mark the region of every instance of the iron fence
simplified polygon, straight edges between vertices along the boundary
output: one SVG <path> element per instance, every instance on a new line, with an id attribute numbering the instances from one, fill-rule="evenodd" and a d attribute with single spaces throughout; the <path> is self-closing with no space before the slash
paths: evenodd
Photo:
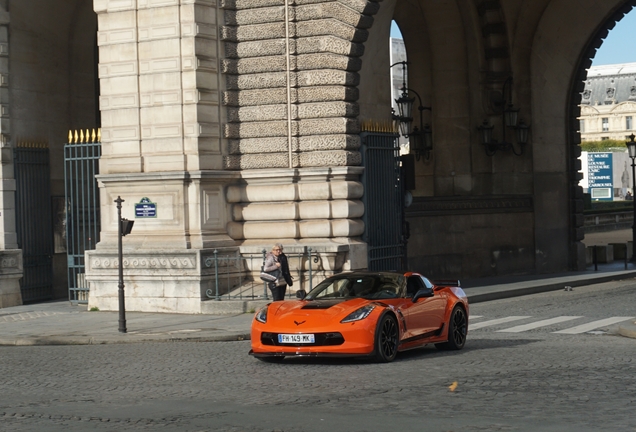
<path id="1" fill-rule="evenodd" d="M 268 250 L 263 249 L 261 253 L 242 254 L 238 251 L 233 254 L 219 254 L 218 250 L 214 250 L 213 255 L 204 258 L 204 263 L 207 268 L 213 269 L 214 279 L 211 283 L 211 287 L 204 292 L 207 298 L 218 300 L 269 299 L 271 295 L 268 291 L 267 284 L 259 279 L 259 274 Z M 285 253 L 288 259 L 290 271 L 295 284 L 287 289 L 286 297 L 290 298 L 295 297 L 297 290 L 303 289 L 308 292 L 313 288 L 314 279 L 317 275 L 315 266 L 320 262 L 319 257 L 311 247 L 306 247 L 303 251 Z"/>
<path id="2" fill-rule="evenodd" d="M 86 134 L 82 131 L 69 132 L 69 143 L 64 146 L 65 201 L 67 209 L 66 214 L 66 233 L 69 300 L 74 303 L 88 303 L 89 286 L 85 278 L 85 251 L 94 249 L 99 241 L 101 231 L 99 189 L 95 176 L 99 173 L 99 160 L 101 156 L 101 133 L 99 129 L 91 132 L 86 129 Z"/>

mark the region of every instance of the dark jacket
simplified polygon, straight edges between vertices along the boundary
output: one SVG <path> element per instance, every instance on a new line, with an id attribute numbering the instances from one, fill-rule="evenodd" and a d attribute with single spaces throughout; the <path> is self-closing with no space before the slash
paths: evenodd
<path id="1" fill-rule="evenodd" d="M 285 254 L 281 253 L 278 257 L 278 259 L 279 263 L 280 261 L 282 274 L 288 286 L 292 286 L 293 284 L 293 279 L 290 273 L 288 262 L 288 260 Z"/>

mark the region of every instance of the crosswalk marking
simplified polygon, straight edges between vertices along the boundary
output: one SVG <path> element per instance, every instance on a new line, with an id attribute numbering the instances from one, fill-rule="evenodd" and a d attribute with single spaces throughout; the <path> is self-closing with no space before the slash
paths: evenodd
<path id="1" fill-rule="evenodd" d="M 559 317 L 542 320 L 527 324 L 496 331 L 498 332 L 517 333 L 529 330 L 554 324 L 576 319 L 583 317 L 581 316 L 561 316 Z"/>
<path id="2" fill-rule="evenodd" d="M 532 318 L 529 316 L 510 316 L 508 317 L 491 320 L 469 325 L 469 330 L 474 330 L 485 327 L 504 323 L 523 319 Z"/>
<path id="3" fill-rule="evenodd" d="M 613 324 L 632 319 L 635 317 L 612 317 L 605 319 L 599 320 L 588 323 L 574 327 L 558 331 L 556 331 L 551 333 L 566 334 L 575 334 L 582 333 L 596 329 L 605 326 Z"/>

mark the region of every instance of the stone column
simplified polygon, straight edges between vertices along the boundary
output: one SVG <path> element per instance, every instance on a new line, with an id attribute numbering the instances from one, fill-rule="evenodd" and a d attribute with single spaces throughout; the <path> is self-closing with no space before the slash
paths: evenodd
<path id="1" fill-rule="evenodd" d="M 202 267 L 201 254 L 207 248 L 227 248 L 236 244 L 226 233 L 228 211 L 223 191 L 225 186 L 238 174 L 221 170 L 223 161 L 221 153 L 217 29 L 218 11 L 213 0 L 93 0 L 98 15 L 103 155 L 100 161 L 101 240 L 96 249 L 87 253 L 87 279 L 91 285 L 89 305 L 105 310 L 117 309 L 117 230 L 115 199 L 119 196 L 125 200 L 121 216 L 135 221 L 133 233 L 124 240 L 125 253 L 124 272 L 127 282 L 127 305 L 131 310 L 197 312 L 210 277 Z M 156 216 L 136 218 L 135 207 L 144 197 L 156 206 Z"/>
<path id="2" fill-rule="evenodd" d="M 228 225 L 228 232 L 233 239 L 242 240 L 241 250 L 247 252 L 280 240 L 286 249 L 310 246 L 325 257 L 322 277 L 342 270 L 366 268 L 366 245 L 360 240 L 364 230 L 362 196 L 359 124 L 358 89 L 361 60 L 369 28 L 379 7 L 377 3 L 357 0 L 317 2 L 278 0 L 264 2 L 256 0 L 224 0 L 226 26 L 221 29 L 226 57 L 222 64 L 227 89 L 222 101 L 229 108 L 225 136 L 228 140 L 228 154 L 224 161 L 226 169 L 241 170 L 242 183 L 227 189 L 227 201 L 232 204 L 232 221 Z"/>
<path id="3" fill-rule="evenodd" d="M 0 308 L 21 305 L 22 303 L 19 281 L 22 276 L 22 255 L 17 244 L 15 202 L 16 183 L 14 178 L 13 161 L 13 153 L 10 143 L 9 96 L 9 48 L 8 29 L 10 17 L 2 1 L 0 5 Z"/>
<path id="4" fill-rule="evenodd" d="M 124 240 L 124 273 L 127 284 L 127 309 L 197 312 L 213 274 L 202 265 L 213 249 L 239 248 L 244 253 L 259 253 L 276 241 L 284 242 L 288 251 L 296 252 L 308 247 L 320 254 L 318 277 L 345 269 L 366 268 L 366 246 L 360 239 L 363 232 L 360 174 L 357 75 L 368 29 L 378 4 L 357 0 L 299 4 L 286 0 L 268 2 L 229 0 L 222 16 L 212 0 L 124 0 L 94 0 L 99 22 L 100 64 L 103 156 L 100 165 L 102 232 L 96 251 L 87 252 L 87 279 L 91 284 L 89 305 L 105 310 L 117 309 L 116 270 L 117 221 L 114 200 L 119 196 L 125 200 L 121 215 L 136 222 L 132 233 Z M 156 204 L 156 218 L 135 218 L 135 206 L 143 197 Z M 218 32 L 226 42 L 217 41 Z"/>

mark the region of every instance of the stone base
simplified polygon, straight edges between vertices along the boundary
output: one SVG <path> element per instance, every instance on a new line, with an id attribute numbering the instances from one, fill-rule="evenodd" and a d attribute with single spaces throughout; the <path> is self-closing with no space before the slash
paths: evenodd
<path id="1" fill-rule="evenodd" d="M 21 275 L 13 278 L 4 277 L 0 277 L 0 309 L 10 307 L 23 305 L 19 283 L 19 281 L 22 275 Z"/>
<path id="2" fill-rule="evenodd" d="M 271 249 L 271 245 L 260 244 L 243 245 L 238 248 L 227 248 L 192 250 L 129 250 L 123 249 L 123 276 L 126 311 L 199 314 L 210 313 L 205 304 L 212 301 L 205 291 L 214 292 L 216 287 L 215 269 L 218 269 L 221 296 L 233 290 L 243 282 L 258 279 L 263 256 L 262 251 Z M 301 286 L 308 286 L 309 255 L 302 256 L 311 246 L 311 279 L 314 286 L 326 277 L 344 270 L 362 269 L 366 267 L 366 244 L 361 242 L 349 242 L 325 241 L 309 246 L 284 240 L 285 251 L 290 257 L 290 265 L 303 274 L 300 280 L 296 280 L 291 291 Z M 88 309 L 95 307 L 103 311 L 119 311 L 119 264 L 117 250 L 99 249 L 86 252 L 86 279 L 90 287 Z M 295 254 L 297 262 L 291 259 Z"/>
<path id="3" fill-rule="evenodd" d="M 0 308 L 5 308 L 15 306 L 23 305 L 19 281 L 23 277 L 22 259 L 21 250 L 4 250 L 0 252 Z"/>

